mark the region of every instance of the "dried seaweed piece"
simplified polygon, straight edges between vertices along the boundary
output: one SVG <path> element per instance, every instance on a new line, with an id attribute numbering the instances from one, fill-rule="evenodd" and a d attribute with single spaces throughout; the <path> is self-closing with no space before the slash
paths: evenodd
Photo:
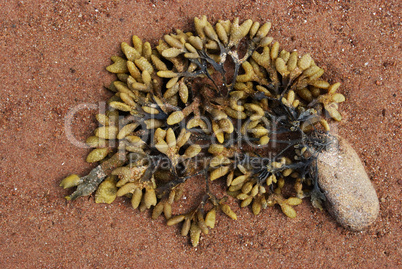
<path id="1" fill-rule="evenodd" d="M 67 200 L 74 200 L 82 196 L 86 196 L 92 194 L 98 187 L 102 183 L 106 176 L 110 174 L 113 169 L 122 165 L 126 162 L 126 154 L 117 152 L 119 153 L 114 154 L 111 158 L 96 167 L 86 176 L 80 178 L 78 183 L 77 188 L 72 194 L 66 197 Z M 71 182 L 71 178 L 76 179 L 76 177 L 68 177 L 65 182 Z M 67 183 L 62 186 L 72 186 Z"/>

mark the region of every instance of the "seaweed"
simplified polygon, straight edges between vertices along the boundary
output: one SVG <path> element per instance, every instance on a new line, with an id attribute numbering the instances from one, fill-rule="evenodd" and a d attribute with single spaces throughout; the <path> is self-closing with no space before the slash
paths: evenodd
<path id="1" fill-rule="evenodd" d="M 133 36 L 133 47 L 124 42 L 120 45 L 124 56 L 112 56 L 113 64 L 107 67 L 108 71 L 117 75 L 118 79 L 107 88 L 115 94 L 108 100 L 108 110 L 96 116 L 100 125 L 86 141 L 88 145 L 94 148 L 88 155 L 87 162 L 102 162 L 86 176 L 71 175 L 62 181 L 61 186 L 67 188 L 77 186 L 77 191 L 66 197 L 69 201 L 95 193 L 95 203 L 112 203 L 119 195 L 131 199 L 132 207 L 142 211 L 152 208 L 152 218 L 156 219 L 163 213 L 169 226 L 182 223 L 181 235 L 190 235 L 193 247 L 198 245 L 201 234 L 208 234 L 208 230 L 214 227 L 217 210 L 235 220 L 237 216 L 230 206 L 230 200 L 238 200 L 241 207 L 251 206 L 252 211 L 256 216 L 264 209 L 278 204 L 285 215 L 291 218 L 296 217 L 295 206 L 301 203 L 303 197 L 310 196 L 314 206 L 321 208 L 321 200 L 325 199 L 317 183 L 317 156 L 329 145 L 329 119 L 342 120 L 337 105 L 345 100 L 344 95 L 335 92 L 341 84 L 330 84 L 321 78 L 325 71 L 317 65 L 309 54 L 299 55 L 297 51 L 280 50 L 279 43 L 268 36 L 271 23 L 262 24 L 248 20 L 240 24 L 238 19 L 217 22 L 214 26 L 204 17 L 194 19 L 195 31 L 186 33 L 180 30 L 165 36 L 155 48 L 137 37 Z M 200 189 L 204 188 L 204 194 L 196 207 L 185 214 L 173 215 L 175 202 L 181 198 L 187 180 L 195 177 L 199 178 Z M 211 191 L 210 185 L 225 180 L 225 195 Z M 294 184 L 293 191 L 284 186 Z"/>

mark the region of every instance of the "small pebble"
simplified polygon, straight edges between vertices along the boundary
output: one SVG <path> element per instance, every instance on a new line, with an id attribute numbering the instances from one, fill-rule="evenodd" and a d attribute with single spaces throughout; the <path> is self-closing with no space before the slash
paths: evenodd
<path id="1" fill-rule="evenodd" d="M 379 201 L 375 190 L 368 176 L 360 159 L 355 151 L 346 140 L 338 136 L 334 136 L 332 145 L 318 157 L 318 182 L 327 199 L 326 204 L 328 210 L 333 217 L 344 227 L 353 231 L 360 231 L 365 229 L 375 221 L 379 212 Z"/>

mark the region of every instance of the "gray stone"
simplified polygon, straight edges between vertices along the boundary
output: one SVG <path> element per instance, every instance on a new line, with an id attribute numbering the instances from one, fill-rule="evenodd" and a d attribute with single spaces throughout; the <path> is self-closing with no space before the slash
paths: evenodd
<path id="1" fill-rule="evenodd" d="M 348 142 L 344 139 L 338 136 L 333 136 L 331 146 L 325 151 L 319 155 L 317 163 L 318 165 L 318 182 L 327 199 L 326 206 L 331 215 L 344 227 L 353 231 L 359 231 L 363 230 L 372 224 L 377 218 L 379 211 L 379 201 L 375 190 L 370 180 L 358 155 Z"/>

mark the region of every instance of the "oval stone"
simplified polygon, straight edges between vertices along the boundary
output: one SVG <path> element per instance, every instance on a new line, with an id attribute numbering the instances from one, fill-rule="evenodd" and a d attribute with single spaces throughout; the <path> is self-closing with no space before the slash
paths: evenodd
<path id="1" fill-rule="evenodd" d="M 356 152 L 346 140 L 338 136 L 331 136 L 331 144 L 326 150 L 319 154 L 317 161 L 318 175 L 318 183 L 326 198 L 326 206 L 331 215 L 335 218 L 337 222 L 347 229 L 354 231 L 359 231 L 363 230 L 372 224 L 377 218 L 379 211 L 379 201 L 375 190 L 369 178 L 359 157 Z"/>

